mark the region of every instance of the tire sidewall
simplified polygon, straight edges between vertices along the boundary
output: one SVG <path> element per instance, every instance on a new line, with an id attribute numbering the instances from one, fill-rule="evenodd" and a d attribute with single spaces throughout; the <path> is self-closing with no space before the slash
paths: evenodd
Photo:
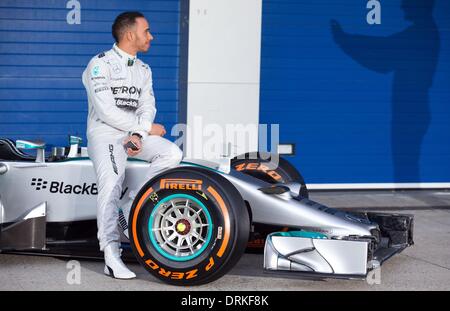
<path id="1" fill-rule="evenodd" d="M 181 285 L 192 285 L 206 283 L 219 277 L 228 271 L 229 266 L 238 261 L 234 258 L 242 255 L 248 235 L 248 215 L 246 234 L 243 226 L 239 224 L 237 211 L 246 207 L 239 193 L 226 179 L 204 169 L 183 167 L 171 170 L 161 174 L 149 181 L 141 190 L 137 196 L 130 213 L 130 239 L 133 250 L 139 262 L 152 274 L 167 283 Z M 172 195 L 184 195 L 197 199 L 205 207 L 212 220 L 211 233 L 211 237 L 202 252 L 197 256 L 189 260 L 177 261 L 168 258 L 158 251 L 150 240 L 149 223 L 149 217 L 162 199 Z M 162 180 L 173 180 L 176 179 L 187 179 L 201 181 L 200 190 L 172 189 L 167 189 L 168 184 Z"/>
<path id="2" fill-rule="evenodd" d="M 308 198 L 308 193 L 304 179 L 297 169 L 285 159 L 280 156 L 267 153 L 257 152 L 249 153 L 242 156 L 238 156 L 231 161 L 231 166 L 238 171 L 239 171 L 270 183 L 281 183 L 283 184 L 293 182 L 298 183 L 302 185 L 301 196 Z M 277 160 L 273 160 L 276 156 Z"/>

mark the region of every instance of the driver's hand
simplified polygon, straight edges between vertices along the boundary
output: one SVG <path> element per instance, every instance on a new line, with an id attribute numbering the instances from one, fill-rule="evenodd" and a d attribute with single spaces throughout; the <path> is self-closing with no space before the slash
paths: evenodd
<path id="1" fill-rule="evenodd" d="M 166 133 L 166 131 L 163 125 L 154 123 L 151 128 L 150 132 L 147 134 L 151 135 L 164 136 Z"/>
<path id="2" fill-rule="evenodd" d="M 140 153 L 141 152 L 142 144 L 141 140 L 138 136 L 134 135 L 133 135 L 126 138 L 123 143 L 125 145 L 130 141 L 134 143 L 138 148 L 137 150 L 132 150 L 131 148 L 127 148 L 127 155 L 131 157 L 136 155 Z"/>

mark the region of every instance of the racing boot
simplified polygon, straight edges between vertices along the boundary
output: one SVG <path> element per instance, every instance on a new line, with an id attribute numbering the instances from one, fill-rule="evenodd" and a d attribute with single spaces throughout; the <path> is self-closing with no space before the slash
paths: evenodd
<path id="1" fill-rule="evenodd" d="M 127 268 L 121 259 L 121 251 L 119 248 L 119 242 L 110 242 L 104 249 L 105 266 L 104 271 L 105 274 L 113 277 L 119 279 L 131 279 L 136 277 L 135 273 L 134 273 Z"/>

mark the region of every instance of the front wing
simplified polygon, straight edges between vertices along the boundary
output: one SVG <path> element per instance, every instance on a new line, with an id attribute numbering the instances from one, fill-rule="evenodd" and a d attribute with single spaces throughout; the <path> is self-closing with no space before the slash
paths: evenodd
<path id="1" fill-rule="evenodd" d="M 267 238 L 264 253 L 264 269 L 270 272 L 283 271 L 298 272 L 317 276 L 328 277 L 364 278 L 370 270 L 377 268 L 386 260 L 413 244 L 413 217 L 406 215 L 378 214 L 373 213 L 364 213 L 363 215 L 372 221 L 376 220 L 380 228 L 380 236 L 375 239 L 329 239 L 323 234 L 312 232 L 300 231 L 271 233 Z"/>

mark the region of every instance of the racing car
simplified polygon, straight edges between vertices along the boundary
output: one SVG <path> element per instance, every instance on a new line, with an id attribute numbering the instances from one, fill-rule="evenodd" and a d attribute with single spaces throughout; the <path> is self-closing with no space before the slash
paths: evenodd
<path id="1" fill-rule="evenodd" d="M 166 170 L 149 180 L 145 180 L 145 172 L 150 164 L 144 161 L 129 159 L 127 163 L 126 176 L 119 204 L 119 221 L 123 234 L 123 247 L 132 249 L 129 253 L 151 274 L 166 283 L 177 285 L 198 285 L 214 281 L 227 273 L 238 261 L 246 250 L 264 250 L 264 271 L 276 273 L 287 273 L 325 278 L 365 278 L 371 270 L 379 267 L 384 261 L 413 244 L 413 216 L 406 215 L 364 212 L 351 212 L 330 208 L 309 199 L 305 182 L 299 171 L 285 159 L 273 154 L 255 152 L 214 163 L 200 160 L 182 161 L 178 167 Z M 0 252 L 15 252 L 78 257 L 100 257 L 96 235 L 96 176 L 85 147 L 80 147 L 81 139 L 72 136 L 68 147 L 54 147 L 47 155 L 45 143 L 23 140 L 0 139 Z"/>

